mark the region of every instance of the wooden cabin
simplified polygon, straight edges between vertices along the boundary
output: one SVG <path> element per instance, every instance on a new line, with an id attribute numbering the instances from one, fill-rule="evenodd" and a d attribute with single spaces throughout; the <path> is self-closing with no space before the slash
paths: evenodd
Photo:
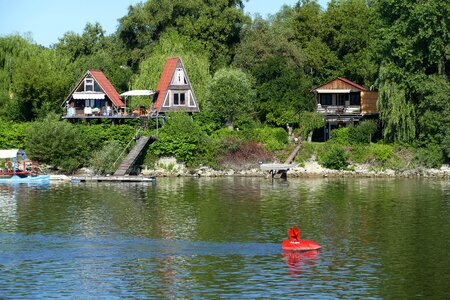
<path id="1" fill-rule="evenodd" d="M 192 86 L 185 68 L 180 57 L 172 57 L 167 59 L 165 66 L 160 78 L 156 91 L 154 107 L 158 113 L 174 112 L 178 111 L 195 112 L 199 112 L 199 107 Z"/>
<path id="2" fill-rule="evenodd" d="M 377 102 L 378 98 L 378 92 L 369 90 L 366 88 L 343 77 L 339 77 L 313 89 L 317 105 L 317 111 L 325 116 L 324 140 L 330 139 L 330 132 L 333 127 L 352 125 L 364 118 L 378 118 Z"/>
<path id="3" fill-rule="evenodd" d="M 106 76 L 100 70 L 90 69 L 84 75 L 78 82 L 75 87 L 62 104 L 64 108 L 64 118 L 102 117 L 108 117 L 120 115 L 125 107 L 125 105 L 121 97 Z"/>
<path id="4" fill-rule="evenodd" d="M 136 95 L 131 91 L 123 93 L 124 98 L 119 94 L 111 83 L 101 71 L 92 69 L 88 70 L 78 82 L 72 91 L 62 104 L 64 108 L 64 113 L 63 118 L 72 120 L 79 119 L 92 119 L 109 118 L 115 120 L 134 118 L 157 118 L 165 113 L 170 112 L 184 111 L 192 113 L 199 112 L 199 107 L 192 86 L 185 68 L 180 57 L 172 57 L 167 60 L 155 92 L 149 90 L 139 91 L 137 92 L 148 92 L 149 99 L 148 107 L 131 108 L 127 109 L 127 103 L 126 98 L 131 95 Z"/>

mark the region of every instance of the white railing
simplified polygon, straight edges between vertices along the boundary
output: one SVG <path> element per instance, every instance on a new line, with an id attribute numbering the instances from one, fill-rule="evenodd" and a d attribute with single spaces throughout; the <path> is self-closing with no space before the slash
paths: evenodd
<path id="1" fill-rule="evenodd" d="M 361 107 L 357 105 L 350 106 L 346 106 L 342 105 L 343 106 L 329 105 L 322 105 L 318 104 L 317 108 L 317 112 L 324 114 L 360 114 L 361 112 Z"/>

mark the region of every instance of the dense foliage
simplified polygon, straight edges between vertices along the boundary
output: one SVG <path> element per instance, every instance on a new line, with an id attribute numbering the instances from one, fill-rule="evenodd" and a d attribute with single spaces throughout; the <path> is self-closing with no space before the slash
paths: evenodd
<path id="1" fill-rule="evenodd" d="M 179 160 L 184 162 L 189 166 L 197 166 L 201 164 L 214 164 L 214 158 L 210 156 L 214 153 L 214 145 L 207 136 L 187 113 L 174 113 L 166 120 L 167 124 L 164 125 L 160 131 L 158 138 L 158 142 L 152 144 L 149 149 L 150 153 L 159 156 L 174 156 Z"/>
<path id="2" fill-rule="evenodd" d="M 149 150 L 153 156 L 172 155 L 192 166 L 203 164 L 220 165 L 220 159 L 239 148 L 244 153 L 249 145 L 271 151 L 278 150 L 289 144 L 286 133 L 287 124 L 294 128 L 294 133 L 304 139 L 323 124 L 321 116 L 314 113 L 315 103 L 310 88 L 339 76 L 379 90 L 380 122 L 362 122 L 359 126 L 341 129 L 333 134 L 335 143 L 343 145 L 347 156 L 343 156 L 340 148 L 327 149 L 335 158 L 366 162 L 377 161 L 383 166 L 397 164 L 396 149 L 391 143 L 401 144 L 404 149 L 420 149 L 409 156 L 422 165 L 435 167 L 450 160 L 450 83 L 450 3 L 434 0 L 331 0 L 324 9 L 314 0 L 300 0 L 293 6 L 285 6 L 267 18 L 247 16 L 243 10 L 246 1 L 166 0 L 148 0 L 130 7 L 119 21 L 117 31 L 107 36 L 99 23 L 87 24 L 81 34 L 67 32 L 52 47 L 37 46 L 30 37 L 14 35 L 0 37 L 0 148 L 24 147 L 37 159 L 69 172 L 93 162 L 102 161 L 100 148 L 110 152 L 115 141 L 123 148 L 135 132 L 134 126 L 75 125 L 59 121 L 50 115 L 62 113 L 61 104 L 82 74 L 92 68 L 101 69 L 120 92 L 130 89 L 156 88 L 166 57 L 181 55 L 202 110 L 193 119 L 184 115 L 170 118 L 160 131 L 160 139 Z M 382 130 L 382 143 L 375 143 L 374 135 L 377 130 Z M 222 129 L 226 126 L 241 130 L 235 136 Z M 100 173 L 108 170 L 97 167 Z M 337 169 L 346 164 L 336 164 Z"/>

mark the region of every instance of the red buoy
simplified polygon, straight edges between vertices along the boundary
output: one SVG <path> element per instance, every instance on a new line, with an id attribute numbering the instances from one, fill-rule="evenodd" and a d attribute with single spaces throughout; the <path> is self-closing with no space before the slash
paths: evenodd
<path id="1" fill-rule="evenodd" d="M 300 233 L 298 228 L 290 228 L 288 231 L 289 240 L 283 240 L 282 245 L 282 250 L 291 251 L 306 251 L 317 250 L 321 248 L 321 245 L 312 240 L 301 240 L 300 237 Z"/>

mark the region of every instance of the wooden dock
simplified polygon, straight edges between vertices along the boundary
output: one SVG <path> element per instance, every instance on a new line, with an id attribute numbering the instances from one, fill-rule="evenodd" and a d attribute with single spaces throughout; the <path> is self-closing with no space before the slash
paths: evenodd
<path id="1" fill-rule="evenodd" d="M 138 158 L 141 153 L 149 143 L 151 143 L 155 141 L 155 137 L 149 136 L 140 136 L 136 144 L 133 148 L 128 154 L 122 162 L 114 174 L 114 176 L 125 176 L 132 165 L 135 164 Z"/>
<path id="2" fill-rule="evenodd" d="M 298 164 L 261 164 L 260 166 L 260 170 L 264 171 L 268 171 L 271 176 L 273 180 L 277 174 L 278 175 L 283 179 L 287 179 L 287 171 L 292 168 L 293 168 Z"/>
<path id="3" fill-rule="evenodd" d="M 73 176 L 71 179 L 72 182 L 148 182 L 155 183 L 156 181 L 156 177 L 132 176 Z"/>
<path id="4" fill-rule="evenodd" d="M 268 171 L 272 178 L 272 180 L 278 175 L 279 175 L 281 179 L 287 179 L 287 171 L 292 168 L 293 168 L 298 165 L 296 163 L 292 163 L 294 160 L 300 149 L 301 149 L 302 144 L 301 142 L 297 144 L 297 145 L 291 154 L 287 159 L 284 164 L 261 164 L 260 166 L 260 170 L 264 171 Z"/>

